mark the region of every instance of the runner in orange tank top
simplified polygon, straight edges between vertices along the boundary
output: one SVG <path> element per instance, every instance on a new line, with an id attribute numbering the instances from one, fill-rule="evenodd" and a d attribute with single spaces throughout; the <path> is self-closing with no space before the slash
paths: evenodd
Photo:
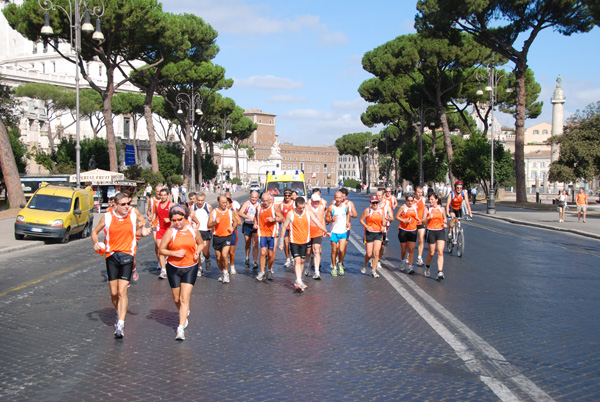
<path id="1" fill-rule="evenodd" d="M 307 246 L 307 252 L 305 261 L 304 274 L 309 277 L 311 265 L 314 269 L 313 279 L 321 280 L 320 271 L 322 244 L 322 240 L 325 233 L 320 229 L 318 227 L 315 222 L 319 220 L 325 227 L 325 215 L 327 207 L 326 203 L 324 204 L 319 192 L 316 192 L 312 194 L 308 208 L 310 208 L 315 216 L 316 219 L 311 221 L 310 230 L 310 241 Z"/>
<path id="2" fill-rule="evenodd" d="M 429 198 L 430 205 L 429 209 L 425 210 L 424 215 L 422 220 L 427 228 L 427 240 L 429 247 L 425 272 L 425 276 L 429 276 L 429 269 L 432 260 L 437 250 L 437 266 L 438 272 L 437 279 L 441 281 L 444 279 L 443 267 L 444 259 L 443 253 L 445 245 L 445 229 L 447 226 L 447 221 L 446 214 L 443 207 L 439 203 L 439 198 L 436 193 L 432 193 Z"/>
<path id="3" fill-rule="evenodd" d="M 94 251 L 105 253 L 107 272 L 112 302 L 117 312 L 117 320 L 114 334 L 115 338 L 124 338 L 124 322 L 127 311 L 128 303 L 127 289 L 129 285 L 134 263 L 134 259 L 137 249 L 136 235 L 146 236 L 151 233 L 150 228 L 144 228 L 145 219 L 136 210 L 130 209 L 130 199 L 125 193 L 116 193 L 115 202 L 112 210 L 104 214 L 91 234 L 91 239 L 94 245 Z M 98 236 L 103 230 L 105 237 L 104 242 L 100 242 Z"/>
<path id="4" fill-rule="evenodd" d="M 413 268 L 414 251 L 418 234 L 417 229 L 421 223 L 422 212 L 419 216 L 419 211 L 412 193 L 407 193 L 405 196 L 406 205 L 401 206 L 398 211 L 395 218 L 400 222 L 398 236 L 401 246 L 401 258 L 402 260 L 400 270 L 404 271 L 407 266 L 408 274 L 412 274 L 415 272 Z"/>
<path id="5" fill-rule="evenodd" d="M 380 250 L 382 246 L 383 232 L 386 221 L 386 205 L 382 203 L 377 195 L 373 195 L 370 199 L 370 206 L 364 210 L 361 215 L 360 222 L 365 229 L 365 236 L 366 250 L 364 264 L 361 269 L 361 273 L 365 274 L 367 266 L 372 257 L 371 274 L 372 278 L 379 278 L 377 271 L 380 255 Z"/>
<path id="6" fill-rule="evenodd" d="M 379 253 L 379 257 L 377 269 L 381 269 L 381 261 L 383 258 L 385 247 L 388 241 L 387 237 L 387 233 L 389 225 L 394 219 L 394 212 L 391 206 L 391 202 L 385 200 L 384 195 L 384 191 L 381 187 L 376 193 L 379 199 L 384 201 L 382 203 L 380 200 L 380 206 L 384 213 L 385 224 L 382 230 L 382 240 L 381 247 Z"/>
<path id="7" fill-rule="evenodd" d="M 273 280 L 273 275 L 272 267 L 276 256 L 276 248 L 278 229 L 278 222 L 282 222 L 284 218 L 278 206 L 273 204 L 273 196 L 268 193 L 263 193 L 261 200 L 261 204 L 257 207 L 256 215 L 254 217 L 254 228 L 257 229 L 260 252 L 259 264 L 260 266 L 260 272 L 255 279 L 262 282 L 264 279 Z M 265 273 L 265 266 L 267 266 L 267 270 Z"/>
<path id="8" fill-rule="evenodd" d="M 283 215 L 284 220 L 294 207 L 294 202 L 292 198 L 292 191 L 288 188 L 284 188 L 284 200 L 278 205 Z M 280 231 L 284 236 L 284 247 L 286 257 L 286 261 L 284 265 L 287 268 L 292 265 L 292 258 L 290 255 L 290 246 L 289 231 L 289 227 L 282 225 Z"/>
<path id="9" fill-rule="evenodd" d="M 240 222 L 239 216 L 228 207 L 228 199 L 223 195 L 218 196 L 218 207 L 213 209 L 209 216 L 207 227 L 213 229 L 213 247 L 215 251 L 217 262 L 221 275 L 218 280 L 225 284 L 230 283 L 230 278 L 228 269 L 229 265 L 229 249 L 231 245 L 231 236 L 235 227 L 239 226 Z"/>
<path id="10" fill-rule="evenodd" d="M 167 275 L 166 270 L 166 261 L 164 256 L 159 253 L 160 242 L 166 231 L 170 226 L 169 214 L 169 210 L 172 204 L 169 200 L 169 194 L 168 189 L 164 188 L 159 191 L 160 201 L 156 206 L 151 221 L 157 220 L 157 224 L 155 240 L 155 251 L 159 258 L 159 262 L 161 270 L 158 279 L 166 279 Z"/>
<path id="11" fill-rule="evenodd" d="M 581 216 L 583 213 L 583 222 L 586 223 L 586 217 L 588 205 L 588 198 L 584 188 L 580 186 L 579 192 L 576 196 L 576 204 L 577 208 L 578 222 L 582 221 L 581 220 Z"/>
<path id="12" fill-rule="evenodd" d="M 422 219 L 426 206 L 426 200 L 423 195 L 424 191 L 422 186 L 418 186 L 416 190 L 415 199 L 415 203 L 417 206 L 418 216 L 421 222 L 417 227 L 418 247 L 418 253 L 416 265 L 423 266 L 425 265 L 422 256 L 424 250 L 426 229 L 421 219 Z"/>
<path id="13" fill-rule="evenodd" d="M 169 211 L 169 218 L 172 225 L 165 233 L 160 244 L 160 254 L 166 257 L 167 263 L 166 267 L 167 275 L 172 292 L 174 302 L 179 312 L 179 325 L 177 329 L 176 340 L 185 340 L 184 328 L 187 327 L 191 294 L 197 277 L 199 256 L 203 245 L 200 233 L 190 225 L 188 219 L 190 214 L 188 206 L 182 205 L 175 205 Z"/>
<path id="14" fill-rule="evenodd" d="M 307 244 L 310 239 L 310 224 L 313 220 L 318 228 L 327 233 L 325 225 L 318 221 L 310 208 L 306 208 L 306 204 L 304 198 L 298 197 L 295 202 L 295 207 L 287 216 L 284 221 L 283 227 L 290 226 L 290 250 L 294 260 L 296 277 L 295 286 L 297 291 L 303 292 L 307 287 L 302 280 L 302 274 L 303 262 L 306 255 Z M 279 247 L 282 251 L 284 246 L 282 242 L 285 233 L 281 233 Z"/>

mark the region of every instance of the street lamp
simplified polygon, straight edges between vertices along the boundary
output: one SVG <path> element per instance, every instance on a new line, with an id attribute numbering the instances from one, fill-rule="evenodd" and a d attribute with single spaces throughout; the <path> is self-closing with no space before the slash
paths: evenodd
<path id="1" fill-rule="evenodd" d="M 228 117 L 224 111 L 222 118 L 213 120 L 213 126 L 212 133 L 217 134 L 219 128 L 221 131 L 221 136 L 223 142 L 228 135 L 232 134 L 232 120 Z M 221 175 L 221 180 L 225 179 L 224 178 L 223 169 L 224 149 L 225 148 L 221 147 L 221 161 L 220 165 Z"/>
<path id="2" fill-rule="evenodd" d="M 487 214 L 496 214 L 494 191 L 494 110 L 497 99 L 497 86 L 499 81 L 507 76 L 497 76 L 495 66 L 495 57 L 494 55 L 493 63 L 486 66 L 486 77 L 478 73 L 476 77 L 478 81 L 478 89 L 475 93 L 480 96 L 484 94 L 483 90 L 481 88 L 481 81 L 487 79 L 487 84 L 485 87 L 485 91 L 490 93 L 490 98 L 489 102 L 491 121 L 490 133 L 491 137 L 491 151 L 490 174 L 490 185 L 487 204 Z M 508 93 L 512 93 L 513 89 L 510 80 L 505 92 Z"/>
<path id="3" fill-rule="evenodd" d="M 188 116 L 188 121 L 190 125 L 191 153 L 191 191 L 195 191 L 196 188 L 195 183 L 194 154 L 194 144 L 193 131 L 195 116 L 194 114 L 200 116 L 204 115 L 201 109 L 203 99 L 200 93 L 194 93 L 190 94 L 184 92 L 177 94 L 176 99 L 178 106 L 177 115 L 184 115 L 184 112 L 180 106 L 185 105 Z"/>
<path id="4" fill-rule="evenodd" d="M 77 186 L 80 187 L 80 153 L 81 149 L 80 142 L 80 100 L 79 96 L 80 88 L 79 61 L 81 54 L 81 31 L 88 33 L 94 32 L 91 38 L 98 41 L 105 40 L 101 30 L 100 18 L 103 16 L 105 8 L 102 0 L 98 0 L 102 6 L 96 6 L 90 7 L 89 0 L 68 0 L 68 10 L 50 0 L 38 0 L 39 7 L 46 11 L 44 15 L 44 24 L 41 30 L 41 34 L 46 36 L 55 34 L 50 24 L 48 11 L 60 9 L 64 12 L 69 22 L 71 47 L 75 47 L 76 59 L 75 63 L 76 109 L 76 144 L 75 148 L 76 152 L 76 178 Z M 90 22 L 90 15 L 97 16 L 95 31 L 93 26 Z M 84 9 L 84 22 L 82 26 L 81 9 L 82 5 Z"/>

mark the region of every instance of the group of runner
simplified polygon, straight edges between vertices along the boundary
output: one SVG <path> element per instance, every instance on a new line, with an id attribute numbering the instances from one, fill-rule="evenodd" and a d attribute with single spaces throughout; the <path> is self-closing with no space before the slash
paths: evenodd
<path id="1" fill-rule="evenodd" d="M 190 296 L 197 277 L 211 270 L 210 239 L 220 273 L 218 280 L 226 285 L 236 273 L 234 264 L 239 225 L 245 240 L 245 266 L 257 271 L 256 281 L 273 280 L 273 267 L 277 247 L 286 253 L 285 267 L 294 267 L 295 277 L 294 286 L 298 292 L 304 292 L 308 287 L 302 278 L 303 274 L 317 280 L 321 279 L 321 255 L 323 238 L 329 237 L 331 244 L 331 276 L 342 276 L 345 272 L 344 260 L 353 218 L 358 218 L 358 213 L 345 188 L 337 191 L 330 205 L 321 197 L 320 189 L 315 189 L 307 201 L 289 189 L 284 189 L 284 201 L 275 204 L 272 194 L 251 192 L 250 199 L 240 206 L 228 193 L 218 196 L 216 208 L 212 208 L 206 201 L 206 195 L 191 193 L 189 204 L 175 204 L 170 201 L 168 191 L 159 186 L 155 190 L 157 196 L 151 198 L 146 213 L 153 229 L 146 228 L 146 220 L 142 214 L 130 205 L 130 196 L 122 193 L 116 194 L 113 205 L 104 215 L 91 235 L 95 250 L 105 254 L 112 301 L 118 313 L 114 336 L 122 339 L 127 306 L 127 289 L 135 264 L 135 255 L 139 238 L 153 233 L 160 271 L 158 279 L 168 279 L 179 314 L 176 340 L 184 340 L 188 321 Z M 365 275 L 370 262 L 370 275 L 377 279 L 391 221 L 398 220 L 402 263 L 400 269 L 410 274 L 414 273 L 413 261 L 417 239 L 419 243 L 416 265 L 425 266 L 425 275 L 429 276 L 431 262 L 437 251 L 438 280 L 443 280 L 443 253 L 448 214 L 454 218 L 461 215 L 455 205 L 468 200 L 461 183 L 457 182 L 456 190 L 449 194 L 446 211 L 441 207 L 438 196 L 434 193 L 429 195 L 429 206 L 426 205 L 422 187 L 418 187 L 415 194 L 405 194 L 406 203 L 398 209 L 398 202 L 390 187 L 378 190 L 370 199 L 370 205 L 361 214 L 360 223 L 364 228 L 365 258 L 361 272 Z M 426 263 L 422 257 L 425 240 L 430 245 Z M 104 230 L 104 243 L 99 241 L 98 234 Z"/>

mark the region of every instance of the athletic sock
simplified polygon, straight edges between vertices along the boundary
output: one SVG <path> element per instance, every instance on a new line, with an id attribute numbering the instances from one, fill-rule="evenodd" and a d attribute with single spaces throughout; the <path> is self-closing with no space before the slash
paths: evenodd
<path id="1" fill-rule="evenodd" d="M 124 320 L 118 320 L 117 325 L 121 327 L 124 327 Z"/>

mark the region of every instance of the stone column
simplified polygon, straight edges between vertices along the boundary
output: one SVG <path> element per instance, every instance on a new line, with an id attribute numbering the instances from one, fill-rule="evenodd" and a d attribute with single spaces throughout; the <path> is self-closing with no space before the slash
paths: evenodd
<path id="1" fill-rule="evenodd" d="M 564 104 L 566 101 L 563 90 L 561 87 L 562 79 L 559 75 L 556 81 L 557 85 L 555 89 L 552 97 L 551 102 L 553 106 L 552 119 L 552 131 L 551 135 L 554 136 L 563 134 L 564 116 Z M 558 159 L 559 155 L 559 146 L 556 144 L 552 144 L 551 149 L 551 163 Z"/>

